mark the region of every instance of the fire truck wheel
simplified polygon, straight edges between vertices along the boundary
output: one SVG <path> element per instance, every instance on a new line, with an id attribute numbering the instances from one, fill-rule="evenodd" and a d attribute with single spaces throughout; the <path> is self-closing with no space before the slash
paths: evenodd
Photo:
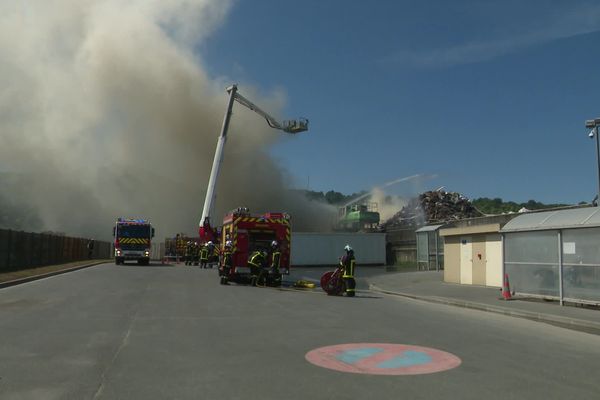
<path id="1" fill-rule="evenodd" d="M 279 277 L 274 279 L 271 286 L 276 287 L 281 287 L 282 283 L 282 279 L 280 275 Z"/>

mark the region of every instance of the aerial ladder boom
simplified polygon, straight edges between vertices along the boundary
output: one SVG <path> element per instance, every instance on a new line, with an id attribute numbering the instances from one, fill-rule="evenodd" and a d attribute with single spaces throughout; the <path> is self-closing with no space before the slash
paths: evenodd
<path id="1" fill-rule="evenodd" d="M 270 127 L 281 130 L 287 133 L 294 134 L 308 130 L 308 120 L 305 118 L 300 118 L 296 120 L 287 120 L 280 124 L 277 120 L 237 92 L 237 85 L 234 84 L 226 89 L 229 94 L 229 99 L 220 135 L 218 140 L 206 194 L 202 215 L 199 225 L 200 238 L 204 241 L 212 240 L 216 239 L 214 231 L 210 224 L 210 217 L 215 195 L 214 195 L 223 155 L 224 148 L 227 137 L 227 133 L 232 112 L 233 104 L 234 100 L 260 115 L 265 119 Z"/>
<path id="2" fill-rule="evenodd" d="M 267 122 L 270 127 L 275 129 L 282 130 L 287 133 L 295 134 L 301 132 L 308 130 L 308 120 L 304 118 L 301 118 L 297 120 L 285 120 L 281 125 L 277 120 L 267 113 L 261 109 L 249 100 L 237 92 L 236 92 L 234 100 L 263 117 Z"/>

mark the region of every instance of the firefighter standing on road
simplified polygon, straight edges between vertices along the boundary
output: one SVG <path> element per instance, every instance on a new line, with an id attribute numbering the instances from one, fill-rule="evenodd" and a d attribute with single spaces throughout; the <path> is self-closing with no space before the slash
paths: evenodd
<path id="1" fill-rule="evenodd" d="M 207 257 L 207 261 L 210 266 L 212 270 L 214 262 L 218 263 L 219 257 L 219 252 L 217 248 L 213 243 L 214 242 L 210 241 L 207 244 L 208 253 Z"/>
<path id="2" fill-rule="evenodd" d="M 271 244 L 271 258 L 270 271 L 273 277 L 272 284 L 275 286 L 281 286 L 281 276 L 280 269 L 281 253 L 279 247 L 278 241 L 273 240 Z"/>
<path id="3" fill-rule="evenodd" d="M 192 252 L 193 250 L 191 241 L 188 241 L 186 244 L 184 256 L 185 261 L 185 265 L 192 265 Z"/>
<path id="4" fill-rule="evenodd" d="M 94 239 L 90 239 L 87 244 L 88 256 L 89 259 L 91 259 L 93 255 L 94 249 Z"/>
<path id="5" fill-rule="evenodd" d="M 233 256 L 232 252 L 233 246 L 231 240 L 226 240 L 225 247 L 222 256 L 222 265 L 219 272 L 221 276 L 220 284 L 227 285 L 229 284 L 228 280 L 231 269 L 233 265 Z"/>
<path id="6" fill-rule="evenodd" d="M 195 266 L 198 266 L 199 262 L 199 258 L 200 248 L 197 242 L 194 241 L 192 245 L 192 260 L 190 263 L 191 266 L 193 262 L 194 267 Z"/>
<path id="7" fill-rule="evenodd" d="M 248 262 L 251 270 L 251 285 L 256 287 L 257 283 L 258 277 L 261 271 L 264 267 L 266 263 L 266 252 L 259 250 L 253 252 Z"/>
<path id="8" fill-rule="evenodd" d="M 208 243 L 210 243 L 212 244 L 212 242 L 208 242 L 207 244 L 204 244 L 201 249 L 200 252 L 200 258 L 201 268 L 207 268 L 208 258 L 209 251 L 208 246 Z"/>
<path id="9" fill-rule="evenodd" d="M 343 269 L 343 274 L 342 278 L 345 284 L 345 291 L 347 297 L 355 297 L 355 287 L 356 285 L 354 277 L 355 265 L 355 261 L 354 252 L 351 246 L 348 243 L 344 248 L 346 253 L 340 260 L 340 265 Z"/>

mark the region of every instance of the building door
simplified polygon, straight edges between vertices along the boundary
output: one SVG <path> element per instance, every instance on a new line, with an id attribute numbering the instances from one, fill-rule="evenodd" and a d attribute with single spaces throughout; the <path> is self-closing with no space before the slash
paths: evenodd
<path id="1" fill-rule="evenodd" d="M 487 271 L 486 272 L 486 285 L 489 286 L 502 287 L 503 282 L 502 275 L 502 243 L 500 234 L 489 234 L 486 238 Z"/>
<path id="2" fill-rule="evenodd" d="M 472 248 L 472 238 L 469 236 L 464 236 L 460 238 L 460 284 L 472 284 L 472 277 L 473 265 L 472 256 L 473 255 Z"/>
<path id="3" fill-rule="evenodd" d="M 486 244 L 483 236 L 482 238 L 480 234 L 472 244 L 473 248 L 472 261 L 473 259 L 472 268 L 472 283 L 478 285 L 486 285 L 486 269 L 487 265 L 486 250 Z"/>

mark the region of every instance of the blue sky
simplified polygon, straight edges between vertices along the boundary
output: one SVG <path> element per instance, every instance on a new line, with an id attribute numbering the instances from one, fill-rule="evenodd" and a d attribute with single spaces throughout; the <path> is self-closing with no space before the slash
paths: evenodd
<path id="1" fill-rule="evenodd" d="M 264 91 L 283 90 L 288 98 L 284 111 L 286 117 L 304 116 L 310 119 L 310 132 L 283 140 L 272 152 L 295 178 L 295 186 L 352 193 L 401 177 L 419 173 L 434 174 L 438 177 L 415 184 L 399 185 L 389 192 L 404 195 L 445 186 L 447 190 L 460 192 L 469 197 L 500 197 L 506 200 L 577 203 L 591 200 L 597 191 L 597 168 L 594 141 L 589 139 L 583 121 L 600 116 L 600 1 L 486 1 L 482 0 L 353 2 L 333 0 L 278 1 L 274 0 L 236 0 L 224 24 L 197 51 L 213 77 L 227 77 L 239 83 L 242 94 L 244 83 Z"/>

